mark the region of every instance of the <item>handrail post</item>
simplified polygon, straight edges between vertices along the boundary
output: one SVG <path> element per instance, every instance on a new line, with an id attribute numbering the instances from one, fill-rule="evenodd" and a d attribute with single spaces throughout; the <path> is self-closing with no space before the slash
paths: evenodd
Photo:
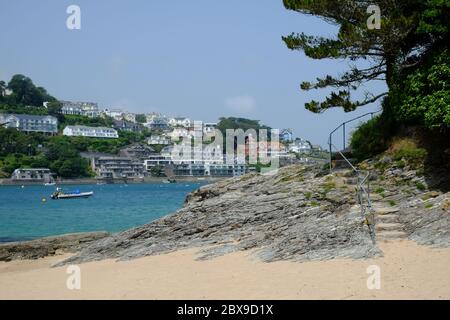
<path id="1" fill-rule="evenodd" d="M 331 140 L 332 138 L 332 134 L 330 134 L 329 137 L 329 159 L 330 173 L 332 173 L 332 144 Z"/>
<path id="2" fill-rule="evenodd" d="M 343 149 L 345 152 L 346 144 L 346 138 L 345 134 L 346 128 L 346 124 L 344 121 L 343 126 Z"/>

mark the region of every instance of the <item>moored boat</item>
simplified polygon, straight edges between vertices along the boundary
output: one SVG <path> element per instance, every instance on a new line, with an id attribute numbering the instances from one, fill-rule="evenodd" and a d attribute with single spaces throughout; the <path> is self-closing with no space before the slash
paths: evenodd
<path id="1" fill-rule="evenodd" d="M 85 198 L 89 197 L 93 195 L 93 191 L 87 192 L 79 192 L 65 193 L 59 190 L 56 190 L 51 196 L 51 198 L 55 200 L 60 199 L 66 199 L 81 198 Z"/>

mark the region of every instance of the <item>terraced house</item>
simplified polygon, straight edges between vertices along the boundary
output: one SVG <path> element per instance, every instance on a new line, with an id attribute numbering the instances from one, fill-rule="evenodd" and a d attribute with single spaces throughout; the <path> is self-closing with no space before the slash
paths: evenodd
<path id="1" fill-rule="evenodd" d="M 92 118 L 94 117 L 98 117 L 100 114 L 99 110 L 98 105 L 97 103 L 89 102 L 81 102 L 65 101 L 61 101 L 62 105 L 61 113 L 67 115 L 78 115 L 87 116 Z"/>
<path id="2" fill-rule="evenodd" d="M 98 127 L 78 126 L 66 126 L 63 131 L 63 135 L 68 136 L 82 136 L 86 137 L 105 138 L 111 138 L 115 139 L 118 138 L 118 133 L 116 129 L 105 127 Z"/>
<path id="3" fill-rule="evenodd" d="M 3 124 L 4 127 L 11 128 L 15 128 L 20 131 L 25 132 L 37 132 L 46 134 L 53 135 L 57 134 L 58 130 L 58 121 L 56 117 L 50 116 L 44 116 L 21 114 L 0 114 L 0 124 Z"/>
<path id="4" fill-rule="evenodd" d="M 144 177 L 146 174 L 144 167 L 144 164 L 140 161 L 135 159 L 124 157 L 99 157 L 91 160 L 91 164 L 93 171 L 97 173 L 97 178 L 102 179 L 112 179 L 133 178 L 137 178 Z"/>

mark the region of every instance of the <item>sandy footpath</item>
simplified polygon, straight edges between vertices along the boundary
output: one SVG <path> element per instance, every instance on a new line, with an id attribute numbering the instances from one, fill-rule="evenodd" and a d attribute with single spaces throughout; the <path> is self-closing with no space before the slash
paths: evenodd
<path id="1" fill-rule="evenodd" d="M 248 252 L 235 253 L 207 261 L 195 261 L 197 250 L 191 249 L 163 255 L 148 257 L 126 262 L 104 261 L 81 264 L 81 290 L 67 290 L 66 281 L 69 276 L 66 272 L 66 268 L 50 268 L 49 266 L 64 257 L 60 256 L 31 261 L 17 261 L 6 263 L 0 263 L 0 299 L 254 299 L 404 299 L 450 299 L 450 249 L 435 249 L 418 245 L 409 241 L 399 241 L 380 245 L 385 254 L 382 258 L 366 260 L 339 260 L 301 263 L 287 262 L 262 263 L 251 257 Z M 369 290 L 366 283 L 369 276 L 365 271 L 371 265 L 379 265 L 381 272 L 381 290 Z"/>

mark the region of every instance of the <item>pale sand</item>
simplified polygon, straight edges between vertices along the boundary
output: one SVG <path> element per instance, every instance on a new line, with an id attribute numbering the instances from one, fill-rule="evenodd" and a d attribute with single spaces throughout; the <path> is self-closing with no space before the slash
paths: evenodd
<path id="1" fill-rule="evenodd" d="M 68 290 L 66 286 L 67 273 L 65 268 L 48 268 L 51 264 L 64 258 L 60 256 L 31 261 L 18 261 L 0 264 L 0 299 L 254 299 L 404 299 L 450 299 L 450 249 L 434 249 L 418 245 L 409 241 L 400 241 L 381 245 L 386 257 L 367 260 L 339 260 L 301 263 L 287 262 L 263 263 L 250 256 L 248 252 L 235 253 L 207 261 L 195 261 L 197 250 L 186 250 L 163 255 L 148 257 L 126 262 L 104 261 L 81 264 L 81 290 Z M 378 265 L 381 269 L 381 290 L 368 290 L 366 283 L 368 275 L 365 269 L 371 265 Z"/>

